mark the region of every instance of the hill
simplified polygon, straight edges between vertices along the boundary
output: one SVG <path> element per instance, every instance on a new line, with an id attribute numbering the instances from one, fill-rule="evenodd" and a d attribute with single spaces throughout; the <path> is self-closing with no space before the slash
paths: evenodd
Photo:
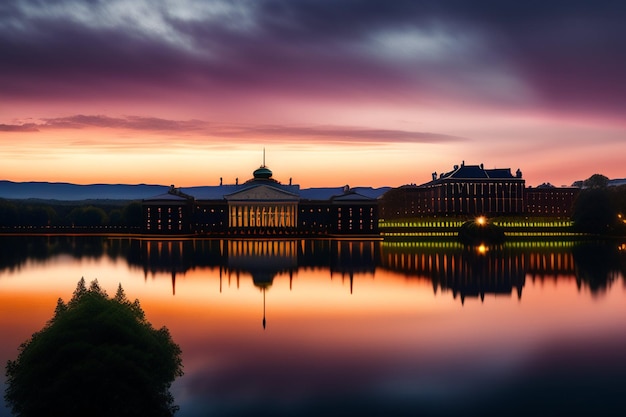
<path id="1" fill-rule="evenodd" d="M 0 182 L 0 199 L 19 200 L 35 199 L 42 200 L 74 201 L 95 200 L 139 200 L 167 192 L 169 186 L 140 184 L 136 185 L 114 184 L 102 184 L 80 185 L 68 183 L 28 182 L 14 182 L 4 180 Z"/>

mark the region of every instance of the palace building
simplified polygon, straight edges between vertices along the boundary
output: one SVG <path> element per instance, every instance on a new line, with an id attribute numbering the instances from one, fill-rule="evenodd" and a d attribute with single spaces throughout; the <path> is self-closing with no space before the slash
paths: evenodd
<path id="1" fill-rule="evenodd" d="M 421 185 L 407 185 L 396 188 L 344 187 L 310 188 L 302 189 L 290 180 L 288 186 L 274 179 L 272 171 L 264 164 L 253 172 L 253 178 L 240 184 L 238 180 L 234 184 L 213 186 L 178 188 L 173 186 L 164 194 L 143 200 L 144 233 L 152 234 L 251 236 L 312 236 L 379 235 L 379 219 L 387 220 L 423 217 L 473 217 L 477 215 L 498 216 L 510 216 L 569 217 L 580 188 L 574 187 L 555 187 L 545 184 L 536 188 L 527 188 L 519 168 L 513 175 L 510 168 L 485 169 L 483 165 L 467 165 L 463 162 L 448 172 L 439 175 L 432 173 L 432 180 Z"/>
<path id="2" fill-rule="evenodd" d="M 462 165 L 455 165 L 452 171 L 440 174 L 433 173 L 431 181 L 419 186 L 403 186 L 387 194 L 383 206 L 383 214 L 384 218 L 415 216 L 420 216 L 496 214 L 521 214 L 524 210 L 524 194 L 525 182 L 519 169 L 513 176 L 510 169 L 485 169 L 483 165 L 466 165 L 463 161 Z"/>
<path id="3" fill-rule="evenodd" d="M 423 217 L 444 217 L 449 216 L 466 217 L 479 215 L 496 216 L 533 216 L 566 217 L 570 216 L 573 203 L 579 191 L 576 187 L 556 187 L 543 185 L 536 188 L 526 188 L 522 173 L 519 169 L 513 175 L 510 168 L 485 169 L 483 165 L 467 165 L 463 162 L 459 165 L 455 165 L 451 171 L 439 175 L 432 173 L 432 180 L 421 185 L 407 185 L 392 189 L 381 198 L 380 217 L 387 220 L 400 218 Z"/>
<path id="4" fill-rule="evenodd" d="M 264 235 L 274 236 L 291 235 L 378 235 L 378 200 L 389 188 L 376 189 L 368 187 L 351 188 L 347 186 L 339 187 L 301 189 L 299 185 L 292 184 L 284 185 L 274 179 L 272 171 L 264 164 L 253 172 L 253 178 L 241 184 L 227 185 L 210 186 L 179 188 L 172 187 L 164 194 L 143 200 L 144 231 L 148 233 L 167 234 L 227 235 L 231 236 Z"/>

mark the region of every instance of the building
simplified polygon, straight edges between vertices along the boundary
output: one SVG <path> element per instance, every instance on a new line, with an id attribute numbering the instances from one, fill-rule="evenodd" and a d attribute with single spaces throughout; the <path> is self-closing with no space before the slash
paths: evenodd
<path id="1" fill-rule="evenodd" d="M 513 176 L 510 168 L 485 169 L 483 165 L 467 165 L 463 162 L 450 171 L 439 175 L 432 173 L 432 180 L 421 185 L 406 185 L 398 188 L 336 187 L 302 189 L 290 181 L 285 185 L 274 179 L 272 171 L 264 165 L 254 171 L 251 179 L 243 183 L 213 186 L 178 188 L 172 186 L 167 193 L 143 200 L 144 232 L 156 234 L 178 234 L 244 236 L 262 236 L 379 235 L 379 219 L 389 220 L 422 217 L 440 217 L 465 218 L 478 215 L 497 216 L 570 217 L 574 201 L 580 189 L 575 187 L 555 187 L 549 184 L 527 188 L 519 168 Z"/>
<path id="2" fill-rule="evenodd" d="M 389 188 L 374 189 L 369 187 L 352 188 L 348 186 L 338 187 L 301 189 L 299 185 L 292 184 L 284 185 L 274 179 L 272 171 L 264 165 L 255 170 L 251 179 L 241 184 L 225 185 L 211 186 L 180 188 L 171 187 L 167 193 L 143 200 L 144 232 L 158 234 L 181 234 L 250 236 L 267 235 L 273 236 L 292 235 L 378 235 L 378 200 Z"/>
<path id="3" fill-rule="evenodd" d="M 510 168 L 485 169 L 483 165 L 467 165 L 463 162 L 459 165 L 455 165 L 451 171 L 439 175 L 432 173 L 432 180 L 421 185 L 407 185 L 389 190 L 381 200 L 380 217 L 387 220 L 417 217 L 465 217 L 479 215 L 504 216 L 570 217 L 574 201 L 580 189 L 576 187 L 555 187 L 549 184 L 543 184 L 537 188 L 525 187 L 525 181 L 519 168 L 513 176 Z"/>
<path id="4" fill-rule="evenodd" d="M 556 187 L 547 182 L 534 188 L 530 187 L 525 190 L 525 213 L 530 216 L 559 217 L 571 217 L 574 201 L 581 188 L 573 187 Z"/>
<path id="5" fill-rule="evenodd" d="M 433 216 L 458 216 L 483 214 L 490 215 L 502 215 L 521 214 L 524 210 L 524 201 L 525 181 L 519 168 L 514 176 L 509 169 L 485 169 L 483 165 L 466 165 L 463 161 L 462 165 L 455 165 L 452 171 L 438 175 L 433 172 L 431 181 L 418 186 L 414 185 L 404 186 L 389 192 L 384 197 L 381 210 L 382 217 L 386 219 L 408 217 Z"/>

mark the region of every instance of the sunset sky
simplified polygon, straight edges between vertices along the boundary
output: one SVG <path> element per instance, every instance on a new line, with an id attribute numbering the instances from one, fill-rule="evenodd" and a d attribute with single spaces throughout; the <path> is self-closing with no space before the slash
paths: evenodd
<path id="1" fill-rule="evenodd" d="M 626 178 L 626 2 L 612 1 L 376 0 L 214 0 L 2 0 L 0 8 L 0 180 L 89 183 L 142 183 L 184 186 L 213 185 L 247 179 L 262 162 L 263 147 L 276 180 L 308 186 L 395 186 L 429 181 L 432 172 L 447 172 L 457 163 L 484 164 L 486 168 L 520 168 L 528 185 L 567 185 L 598 172 L 612 178 Z"/>

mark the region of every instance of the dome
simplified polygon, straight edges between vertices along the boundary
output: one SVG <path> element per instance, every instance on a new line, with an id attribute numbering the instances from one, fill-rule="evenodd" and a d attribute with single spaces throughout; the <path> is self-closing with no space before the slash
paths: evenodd
<path id="1" fill-rule="evenodd" d="M 254 179 L 269 179 L 271 178 L 273 174 L 271 170 L 265 166 L 264 165 L 254 171 L 253 173 Z"/>

